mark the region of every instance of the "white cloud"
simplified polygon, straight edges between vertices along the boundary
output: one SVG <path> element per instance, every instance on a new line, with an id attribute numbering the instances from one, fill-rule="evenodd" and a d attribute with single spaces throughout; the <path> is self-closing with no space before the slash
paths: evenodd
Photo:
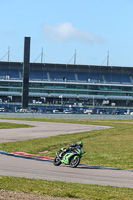
<path id="1" fill-rule="evenodd" d="M 64 23 L 59 23 L 55 26 L 52 26 L 45 24 L 43 28 L 44 34 L 47 37 L 51 40 L 55 41 L 56 42 L 62 42 L 70 40 L 78 40 L 86 42 L 94 42 L 98 43 L 102 42 L 102 39 L 93 35 L 89 33 L 78 29 L 74 27 L 71 23 L 66 22 Z"/>

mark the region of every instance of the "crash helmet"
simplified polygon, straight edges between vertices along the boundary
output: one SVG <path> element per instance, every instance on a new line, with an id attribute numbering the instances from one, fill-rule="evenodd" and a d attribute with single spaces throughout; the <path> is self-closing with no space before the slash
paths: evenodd
<path id="1" fill-rule="evenodd" d="M 76 144 L 79 145 L 81 147 L 83 147 L 83 142 L 80 141 Z"/>

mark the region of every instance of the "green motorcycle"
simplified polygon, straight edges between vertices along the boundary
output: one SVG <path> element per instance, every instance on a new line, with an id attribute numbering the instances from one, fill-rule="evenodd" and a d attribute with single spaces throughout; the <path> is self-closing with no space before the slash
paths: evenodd
<path id="1" fill-rule="evenodd" d="M 56 151 L 56 156 L 53 162 L 54 165 L 57 166 L 58 166 L 62 163 L 66 164 L 67 165 L 71 165 L 69 166 L 73 168 L 77 167 L 80 162 L 80 160 L 83 155 L 83 153 L 82 148 L 77 148 L 77 147 L 65 153 L 60 157 L 59 155 L 65 150 L 65 148 L 61 148 L 57 153 Z"/>

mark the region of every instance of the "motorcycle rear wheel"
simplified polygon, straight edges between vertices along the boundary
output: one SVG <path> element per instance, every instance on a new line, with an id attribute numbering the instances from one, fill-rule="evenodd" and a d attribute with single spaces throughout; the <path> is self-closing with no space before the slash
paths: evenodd
<path id="1" fill-rule="evenodd" d="M 71 161 L 70 162 L 70 166 L 73 168 L 77 167 L 77 166 L 80 162 L 80 157 L 78 155 L 75 160 L 74 158 L 76 157 L 72 157 Z"/>
<path id="2" fill-rule="evenodd" d="M 53 162 L 53 163 L 55 166 L 59 166 L 61 163 L 60 158 L 56 156 Z"/>

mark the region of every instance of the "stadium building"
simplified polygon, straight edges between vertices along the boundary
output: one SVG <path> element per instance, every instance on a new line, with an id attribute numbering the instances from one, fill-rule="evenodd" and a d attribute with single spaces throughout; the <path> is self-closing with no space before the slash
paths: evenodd
<path id="1" fill-rule="evenodd" d="M 108 66 L 88 65 L 64 64 L 42 63 L 30 63 L 29 76 L 28 103 L 28 108 L 36 111 L 43 112 L 51 112 L 56 111 L 61 112 L 66 111 L 76 113 L 83 113 L 87 112 L 116 114 L 120 113 L 122 114 L 126 111 L 133 111 L 133 67 Z M 4 62 L 0 61 L 0 104 L 1 108 L 5 108 L 7 110 L 16 111 L 22 107 L 23 74 L 23 63 L 19 62 Z"/>

